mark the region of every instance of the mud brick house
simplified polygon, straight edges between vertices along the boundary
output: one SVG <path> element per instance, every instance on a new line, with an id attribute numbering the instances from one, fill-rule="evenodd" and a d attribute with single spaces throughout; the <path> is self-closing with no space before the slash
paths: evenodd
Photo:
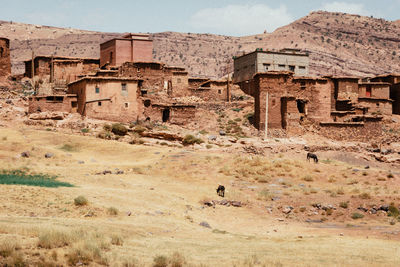
<path id="1" fill-rule="evenodd" d="M 68 93 L 76 95 L 78 105 L 77 112 L 84 116 L 90 118 L 114 121 L 125 122 L 127 123 L 138 120 L 143 112 L 143 105 L 140 96 L 139 80 L 135 78 L 113 77 L 85 77 L 73 82 L 68 85 Z"/>
<path id="2" fill-rule="evenodd" d="M 181 125 L 185 125 L 191 122 L 195 119 L 196 113 L 196 105 L 190 105 L 186 104 L 172 103 L 167 101 L 165 102 L 160 102 L 156 100 L 152 99 L 143 99 L 144 111 L 144 117 L 148 120 L 155 122 L 168 122 L 174 124 Z"/>
<path id="3" fill-rule="evenodd" d="M 9 39 L 0 37 L 0 78 L 9 76 L 11 73 L 11 68 L 10 49 L 10 43 Z"/>
<path id="4" fill-rule="evenodd" d="M 234 75 L 233 80 L 235 83 L 239 83 L 251 80 L 253 75 L 260 72 L 277 71 L 291 71 L 297 76 L 307 76 L 309 72 L 309 54 L 297 49 L 285 49 L 278 51 L 264 51 L 261 49 L 256 49 L 256 51 L 240 56 L 234 57 Z"/>
<path id="5" fill-rule="evenodd" d="M 295 77 L 292 72 L 265 72 L 256 74 L 251 82 L 253 87 L 252 92 L 255 99 L 255 126 L 260 130 L 265 130 L 267 124 L 268 128 L 277 129 L 283 129 L 294 132 L 302 120 L 306 117 L 311 120 L 320 121 L 330 120 L 331 100 L 331 89 L 332 85 L 330 80 L 322 78 Z"/>
<path id="6" fill-rule="evenodd" d="M 373 115 L 392 115 L 392 104 L 393 100 L 390 97 L 390 84 L 383 82 L 363 82 L 359 83 L 359 87 L 358 106 L 364 109 L 365 113 L 369 113 Z"/>
<path id="7" fill-rule="evenodd" d="M 154 62 L 126 62 L 119 67 L 119 76 L 124 77 L 129 77 L 142 80 L 141 86 L 142 94 L 147 95 L 162 93 L 175 97 L 187 95 L 189 86 L 188 79 L 188 74 L 184 68 L 178 67 L 169 67 L 162 63 Z"/>
<path id="8" fill-rule="evenodd" d="M 74 94 L 64 94 L 60 95 L 35 96 L 29 97 L 29 106 L 28 113 L 45 112 L 63 112 L 72 113 L 77 112 L 77 96 Z"/>
<path id="9" fill-rule="evenodd" d="M 228 101 L 230 97 L 229 95 L 228 86 L 232 86 L 233 85 L 228 85 L 228 81 L 226 80 L 208 80 L 200 84 L 196 83 L 191 83 L 198 86 L 189 87 L 190 93 L 190 95 L 194 95 L 199 97 L 206 101 Z"/>
<path id="10" fill-rule="evenodd" d="M 382 82 L 389 83 L 390 85 L 390 97 L 393 101 L 392 108 L 392 113 L 395 114 L 400 114 L 400 74 L 396 74 L 394 73 L 392 74 L 386 74 L 378 76 L 375 77 L 371 79 L 371 82 Z"/>
<path id="11" fill-rule="evenodd" d="M 58 56 L 36 56 L 33 60 L 29 60 L 25 61 L 25 76 L 31 78 L 36 76 L 42 80 L 45 80 L 51 83 L 57 83 L 65 86 L 69 83 L 79 79 L 80 76 L 95 72 L 99 67 L 99 59 L 93 58 L 62 57 Z M 32 70 L 32 68 L 32 61 L 34 66 Z"/>
<path id="12" fill-rule="evenodd" d="M 118 67 L 127 62 L 153 62 L 153 42 L 148 34 L 130 33 L 120 38 L 115 38 L 100 44 L 100 66 Z"/>

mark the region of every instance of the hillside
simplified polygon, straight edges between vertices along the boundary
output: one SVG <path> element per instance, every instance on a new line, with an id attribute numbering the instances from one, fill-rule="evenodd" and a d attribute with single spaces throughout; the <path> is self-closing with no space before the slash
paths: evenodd
<path id="1" fill-rule="evenodd" d="M 191 76 L 204 76 L 216 78 L 220 77 L 232 70 L 232 56 L 251 51 L 259 47 L 266 49 L 299 48 L 309 51 L 311 55 L 311 75 L 337 74 L 360 75 L 371 75 L 389 72 L 400 72 L 400 24 L 398 20 L 394 22 L 362 16 L 318 11 L 300 19 L 271 33 L 240 37 L 235 37 L 207 34 L 165 32 L 152 34 L 154 41 L 154 59 L 175 66 L 183 66 L 187 68 Z M 99 57 L 99 43 L 118 35 L 114 33 L 105 33 L 71 29 L 67 29 L 18 23 L 0 22 L 0 35 L 11 39 L 13 70 L 14 74 L 23 72 L 23 66 L 22 61 L 30 58 L 32 49 L 38 54 L 52 54 L 68 56 Z"/>

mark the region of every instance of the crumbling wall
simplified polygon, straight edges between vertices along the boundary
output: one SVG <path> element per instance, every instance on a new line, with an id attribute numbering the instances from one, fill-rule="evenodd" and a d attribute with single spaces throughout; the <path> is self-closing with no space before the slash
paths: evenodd
<path id="1" fill-rule="evenodd" d="M 368 113 L 374 115 L 388 115 L 388 116 L 392 114 L 392 101 L 389 100 L 369 98 L 359 98 L 358 102 L 360 107 L 367 108 L 368 108 Z"/>
<path id="2" fill-rule="evenodd" d="M 196 107 L 192 105 L 180 105 L 158 104 L 152 104 L 150 99 L 144 100 L 144 118 L 153 122 L 159 122 L 157 123 L 167 122 L 172 124 L 181 125 L 185 125 L 190 123 L 195 120 L 196 112 Z M 168 117 L 165 117 L 165 112 L 168 112 Z M 149 100 L 150 102 L 145 103 Z"/>
<path id="3" fill-rule="evenodd" d="M 10 49 L 10 42 L 8 39 L 4 38 L 0 38 L 0 77 L 6 77 L 10 75 L 11 73 L 11 68 Z"/>
<path id="4" fill-rule="evenodd" d="M 174 71 L 172 74 L 171 80 L 172 88 L 172 92 L 171 96 L 175 97 L 179 97 L 188 95 L 189 91 L 188 90 L 189 86 L 188 77 L 188 73 L 183 71 Z"/>
<path id="5" fill-rule="evenodd" d="M 44 112 L 66 112 L 70 113 L 76 111 L 77 103 L 77 97 L 74 95 L 49 95 L 47 96 L 33 96 L 29 97 L 29 106 L 28 111 L 29 113 Z"/>
<path id="6" fill-rule="evenodd" d="M 337 99 L 342 100 L 347 100 L 347 99 L 351 100 L 351 102 L 355 103 L 357 102 L 358 94 L 358 87 L 359 87 L 357 79 L 347 79 L 343 78 L 338 81 L 338 94 Z"/>
<path id="7" fill-rule="evenodd" d="M 372 140 L 379 140 L 383 133 L 382 124 L 381 122 L 366 122 L 363 124 L 358 124 L 351 125 L 345 124 L 333 126 L 334 125 L 326 126 L 322 126 L 318 128 L 318 133 L 330 139 L 342 141 L 354 141 L 369 142 Z"/>

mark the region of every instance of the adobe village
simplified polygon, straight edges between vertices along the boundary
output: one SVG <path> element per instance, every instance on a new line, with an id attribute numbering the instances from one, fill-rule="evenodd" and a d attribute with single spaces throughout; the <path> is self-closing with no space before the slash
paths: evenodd
<path id="1" fill-rule="evenodd" d="M 347 266 L 398 266 L 400 262 L 398 247 L 400 216 L 400 23 L 366 17 L 317 11 L 271 34 L 243 37 L 243 41 L 220 36 L 170 33 L 150 34 L 138 33 L 108 34 L 0 21 L 0 266 Z M 180 46 L 206 49 L 201 38 L 222 38 L 208 51 L 209 58 L 188 61 Z M 364 35 L 374 40 L 379 61 L 360 66 L 363 50 L 356 47 Z M 78 39 L 81 47 L 91 45 L 90 54 L 71 52 L 63 47 L 75 47 Z M 323 20 L 337 31 L 316 38 L 313 31 L 323 32 Z M 356 43 L 351 52 L 337 52 L 337 58 L 326 49 L 348 49 L 348 43 Z M 302 30 L 300 41 L 288 38 L 296 27 Z M 222 42 L 235 43 L 237 50 L 221 49 Z M 372 29 L 369 33 L 360 33 L 358 24 Z M 348 24 L 336 30 L 334 21 Z M 167 38 L 181 38 L 175 45 Z M 274 43 L 276 47 L 264 46 L 265 42 Z M 224 54 L 221 61 L 214 50 Z M 54 51 L 43 53 L 47 45 Z"/>

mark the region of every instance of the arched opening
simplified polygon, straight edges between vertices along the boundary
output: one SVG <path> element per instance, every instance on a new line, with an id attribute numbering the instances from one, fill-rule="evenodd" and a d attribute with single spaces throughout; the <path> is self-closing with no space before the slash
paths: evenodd
<path id="1" fill-rule="evenodd" d="M 162 113 L 162 120 L 163 122 L 167 122 L 170 118 L 170 110 L 169 108 L 165 108 Z"/>

